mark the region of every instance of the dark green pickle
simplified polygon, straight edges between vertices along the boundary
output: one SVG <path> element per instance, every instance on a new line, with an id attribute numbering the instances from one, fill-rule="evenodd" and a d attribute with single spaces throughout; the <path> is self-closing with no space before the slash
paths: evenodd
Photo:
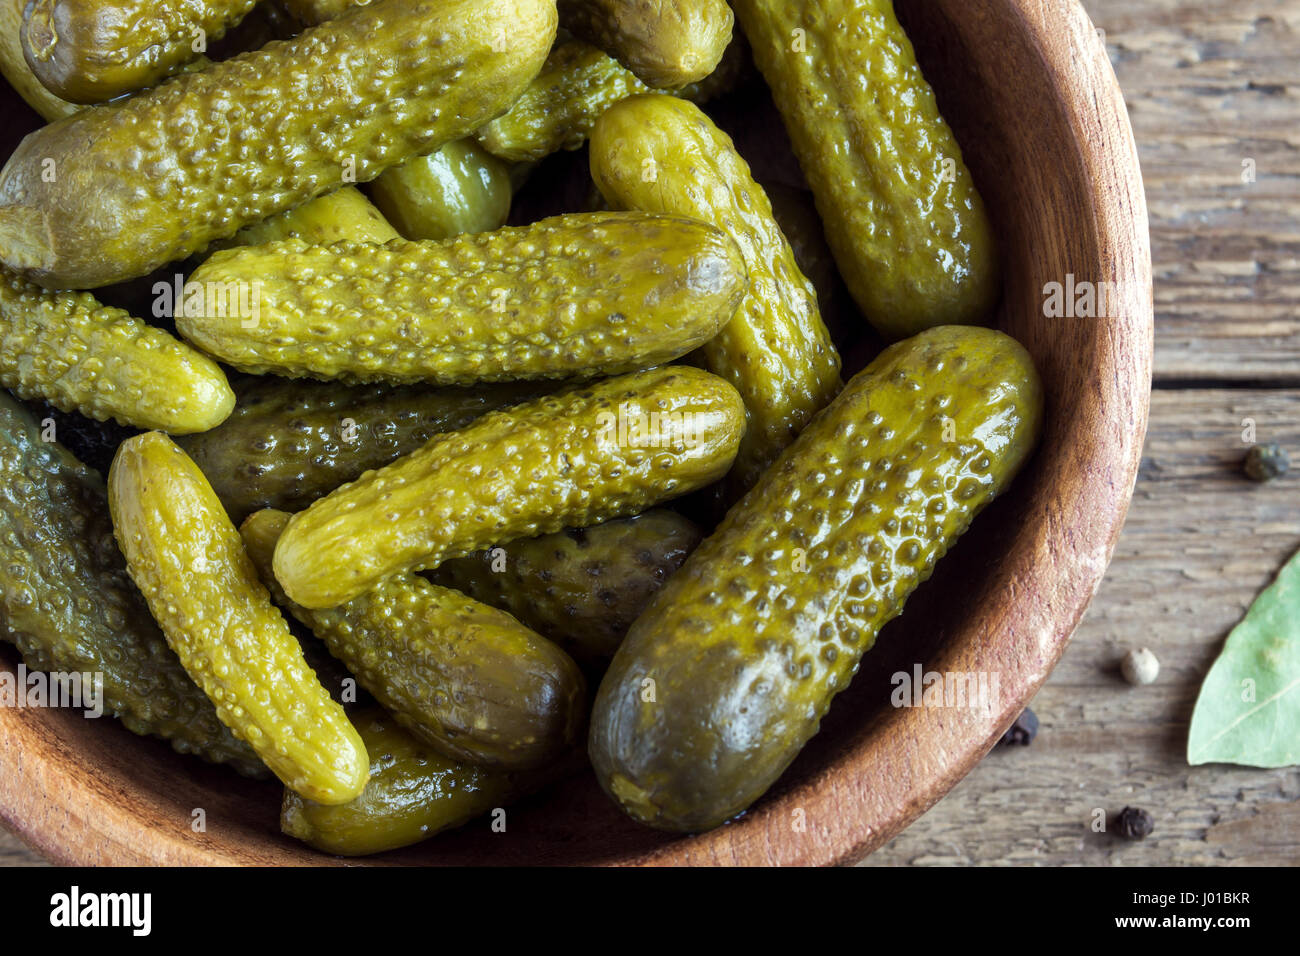
<path id="1" fill-rule="evenodd" d="M 1001 332 L 975 327 L 932 328 L 887 349 L 808 425 L 658 594 L 631 628 L 597 690 L 588 749 L 602 787 L 632 818 L 657 828 L 690 831 L 710 829 L 746 809 L 776 781 L 816 731 L 834 696 L 846 687 L 883 625 L 902 612 L 904 603 L 985 505 L 1006 488 L 1032 451 L 1040 429 L 1044 399 L 1040 380 L 1027 350 Z"/>
<path id="2" fill-rule="evenodd" d="M 508 383 L 467 388 L 393 387 L 381 385 L 345 386 L 329 383 L 265 378 L 241 388 L 233 414 L 216 429 L 177 440 L 204 473 L 236 524 L 262 507 L 297 512 L 334 489 L 419 448 L 437 434 L 462 428 L 482 415 L 541 395 L 555 386 Z"/>
<path id="3" fill-rule="evenodd" d="M 5 393 L 0 392 L 0 627 L 0 637 L 16 645 L 27 666 L 36 670 L 101 675 L 104 708 L 134 733 L 155 735 L 168 740 L 176 750 L 228 765 L 248 776 L 266 776 L 266 768 L 248 745 L 239 740 L 219 721 L 213 704 L 182 668 L 131 579 L 113 536 L 105 487 L 99 475 L 82 464 L 58 443 L 42 441 L 41 426 Z"/>
<path id="4" fill-rule="evenodd" d="M 682 564 L 704 536 L 694 522 L 668 509 L 654 509 L 632 518 L 612 520 L 586 529 L 574 529 L 530 539 L 520 540 L 445 563 L 430 573 L 430 579 L 509 613 L 585 662 L 606 661 L 613 655 L 631 625 L 655 593 Z"/>

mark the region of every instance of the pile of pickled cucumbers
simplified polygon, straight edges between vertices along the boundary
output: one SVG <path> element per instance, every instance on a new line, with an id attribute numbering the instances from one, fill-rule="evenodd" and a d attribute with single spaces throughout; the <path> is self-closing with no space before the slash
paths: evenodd
<path id="1" fill-rule="evenodd" d="M 792 763 L 887 622 L 1033 452 L 1044 412 L 1041 383 L 1025 348 L 991 327 L 1002 285 L 995 239 L 977 188 L 888 0 L 0 0 L 0 71 L 47 124 L 24 137 L 0 171 L 0 386 L 0 633 L 33 669 L 101 673 L 106 707 L 133 732 L 161 737 L 182 753 L 283 783 L 282 832 L 329 854 L 362 855 L 414 844 L 588 772 L 622 811 L 651 828 L 699 833 L 751 808 Z M 760 100 L 782 120 L 767 139 L 796 158 L 802 183 L 763 182 L 714 116 Z M 866 341 L 876 355 L 845 383 L 842 356 Z M 543 176 L 556 168 L 578 178 L 578 203 Z M 543 218 L 520 215 L 529 189 L 552 206 Z M 76 457 L 107 444 L 105 475 Z"/>

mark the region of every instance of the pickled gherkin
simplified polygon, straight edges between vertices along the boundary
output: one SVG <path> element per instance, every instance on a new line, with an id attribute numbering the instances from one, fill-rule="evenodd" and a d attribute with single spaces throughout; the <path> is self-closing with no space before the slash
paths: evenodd
<path id="1" fill-rule="evenodd" d="M 27 62 L 47 89 L 67 101 L 82 104 L 99 103 L 155 84 L 204 51 L 208 41 L 215 41 L 252 10 L 258 0 L 31 0 L 24 15 L 21 36 Z"/>
<path id="2" fill-rule="evenodd" d="M 478 141 L 491 153 L 513 162 L 537 161 L 560 150 L 576 150 L 586 142 L 597 120 L 608 107 L 630 96 L 652 92 L 651 88 L 606 53 L 580 40 L 556 45 L 542 70 L 507 113 L 485 125 L 477 134 Z M 743 41 L 733 42 L 718 69 L 703 80 L 673 92 L 701 104 L 736 88 L 749 65 L 748 47 Z"/>
<path id="3" fill-rule="evenodd" d="M 57 97 L 46 88 L 32 71 L 25 58 L 20 35 L 25 0 L 0 0 L 0 74 L 29 105 L 48 121 L 55 121 L 78 111 L 83 107 Z"/>
<path id="4" fill-rule="evenodd" d="M 122 310 L 102 305 L 88 293 L 48 292 L 0 267 L 0 383 L 24 399 L 43 398 L 64 411 L 76 410 L 96 420 L 113 419 L 125 425 L 182 434 L 214 428 L 228 416 L 236 399 L 217 363 L 159 329 L 153 328 Z"/>
<path id="5" fill-rule="evenodd" d="M 288 239 L 296 239 L 315 244 L 326 244 L 344 240 L 381 243 L 400 237 L 398 232 L 369 200 L 356 187 L 343 187 L 339 189 L 257 223 L 246 226 L 230 239 L 213 247 L 233 245 L 256 246 Z"/>
<path id="6" fill-rule="evenodd" d="M 177 316 L 178 331 L 199 348 L 243 371 L 350 381 L 426 382 L 450 385 L 509 380 L 616 374 L 673 360 L 711 338 L 732 317 L 747 287 L 745 267 L 736 245 L 719 229 L 691 219 L 635 213 L 595 213 L 562 216 L 526 226 L 435 242 L 344 243 L 316 247 L 293 241 L 217 252 L 193 273 L 190 282 L 204 290 L 204 308 Z M 255 289 L 253 309 L 230 308 L 230 288 Z"/>
<path id="7" fill-rule="evenodd" d="M 541 395 L 549 386 L 509 383 L 468 388 L 390 387 L 375 385 L 344 387 L 320 382 L 259 379 L 241 389 L 234 411 L 224 423 L 212 430 L 177 440 L 199 466 L 235 523 L 264 507 L 296 512 L 336 488 L 419 448 L 436 435 L 464 427 L 482 415 Z"/>
<path id="8" fill-rule="evenodd" d="M 722 59 L 731 38 L 734 16 L 725 0 L 559 0 L 561 25 L 613 56 L 651 87 L 673 89 L 702 80 L 714 71 Z"/>
<path id="9" fill-rule="evenodd" d="M 83 682 L 99 675 L 104 711 L 119 718 L 133 733 L 155 735 L 168 740 L 176 750 L 228 765 L 247 775 L 266 776 L 266 768 L 247 744 L 235 738 L 219 719 L 211 701 L 191 679 L 168 645 L 128 573 L 108 518 L 107 494 L 100 476 L 82 464 L 57 442 L 46 441 L 39 424 L 6 394 L 0 393 L 0 588 L 0 637 L 16 645 L 29 668 L 82 676 Z"/>
<path id="10" fill-rule="evenodd" d="M 732 321 L 703 347 L 707 368 L 731 382 L 744 398 L 750 424 L 730 484 L 733 497 L 748 489 L 779 452 L 792 441 L 809 419 L 838 393 L 840 361 L 819 313 L 814 287 L 799 270 L 790 247 L 773 217 L 770 203 L 730 141 L 697 106 L 675 97 L 651 95 L 628 98 L 607 110 L 596 125 L 591 144 L 592 177 L 613 207 L 692 216 L 721 227 L 740 246 L 750 278 L 749 292 Z"/>
<path id="11" fill-rule="evenodd" d="M 581 661 L 601 662 L 611 657 L 629 628 L 658 589 L 677 570 L 704 537 L 693 521 L 666 509 L 653 509 L 638 516 L 513 542 L 444 563 L 428 574 L 433 582 L 453 587 L 484 603 L 506 610 L 525 624 L 560 644 Z"/>
<path id="12" fill-rule="evenodd" d="M 572 748 L 585 719 L 586 684 L 575 663 L 557 646 L 526 628 L 511 616 L 412 574 L 396 574 L 348 603 L 332 609 L 308 610 L 289 601 L 275 582 L 271 567 L 275 545 L 290 517 L 284 512 L 265 510 L 248 517 L 241 529 L 246 549 L 279 603 L 310 629 L 409 732 L 447 756 L 472 763 L 511 768 L 537 767 Z"/>
<path id="13" fill-rule="evenodd" d="M 367 182 L 391 166 L 466 136 L 505 110 L 540 69 L 557 30 L 555 0 L 376 0 L 294 37 L 178 77 L 134 96 L 76 114 L 26 136 L 0 172 L 0 262 L 46 287 L 88 289 L 133 278 L 199 251 L 213 241 L 349 183 Z"/>
<path id="14" fill-rule="evenodd" d="M 469 821 L 546 786 L 563 775 L 564 765 L 528 771 L 512 771 L 460 763 L 437 752 L 408 733 L 382 708 L 374 707 L 359 713 L 354 720 L 370 757 L 371 775 L 361 795 L 349 803 L 329 807 L 307 800 L 290 790 L 285 790 L 280 818 L 282 832 L 324 852 L 344 856 L 369 855 L 414 844 Z"/>
<path id="15" fill-rule="evenodd" d="M 744 408 L 734 389 L 720 378 L 690 367 L 666 367 L 607 380 L 490 414 L 464 429 L 434 438 L 424 448 L 331 493 L 293 517 L 275 549 L 274 574 L 292 600 L 310 608 L 334 607 L 355 597 L 393 573 L 437 567 L 441 562 L 497 544 L 638 513 L 651 506 L 715 482 L 731 467 L 744 427 Z"/>
<path id="16" fill-rule="evenodd" d="M 905 601 L 986 504 L 1005 489 L 1032 450 L 1039 432 L 1043 399 L 1039 378 L 1025 349 L 1005 334 L 976 327 L 939 327 L 888 348 L 806 429 L 651 602 L 621 645 L 597 693 L 588 749 L 602 787 L 632 818 L 659 828 L 691 831 L 714 827 L 750 806 L 777 779 L 814 734 L 834 695 L 846 687 L 883 624 L 901 613 Z"/>
<path id="17" fill-rule="evenodd" d="M 892 0 L 828 0 L 810 5 L 780 0 L 734 0 L 735 13 L 752 46 L 755 63 L 768 82 L 822 216 L 827 238 L 846 282 L 868 321 L 889 341 L 938 325 L 980 323 L 986 319 L 1001 292 L 996 243 L 984 207 L 955 138 L 940 114 L 933 91 L 919 69 L 911 42 L 895 17 Z M 804 42 L 792 50 L 793 31 L 800 31 Z"/>
<path id="18" fill-rule="evenodd" d="M 369 191 L 374 202 L 402 236 L 410 240 L 441 240 L 464 234 L 488 232 L 504 226 L 509 216 L 513 191 L 509 165 L 487 151 L 471 137 L 448 144 L 430 155 L 415 158 L 386 171 L 369 185 Z"/>
<path id="19" fill-rule="evenodd" d="M 298 793 L 322 803 L 345 803 L 359 795 L 367 779 L 368 765 L 365 749 L 339 704 L 332 700 L 305 662 L 300 645 L 271 601 L 233 526 L 199 470 L 178 447 L 159 432 L 151 432 L 127 440 L 119 449 L 109 474 L 109 505 L 116 537 L 130 573 L 183 666 L 214 702 L 219 719 L 252 747 L 277 777 Z"/>

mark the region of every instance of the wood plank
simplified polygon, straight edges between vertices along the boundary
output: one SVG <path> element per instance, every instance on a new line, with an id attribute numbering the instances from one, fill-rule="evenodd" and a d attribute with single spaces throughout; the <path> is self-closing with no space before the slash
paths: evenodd
<path id="1" fill-rule="evenodd" d="M 1082 0 L 1097 26 L 1105 31 L 1108 48 L 1128 105 L 1143 167 L 1153 240 L 1156 322 L 1156 378 L 1300 381 L 1300 214 L 1300 0 Z M 1256 182 L 1242 182 L 1243 162 L 1255 161 Z"/>
<path id="2" fill-rule="evenodd" d="M 42 866 L 47 865 L 18 838 L 4 830 L 0 828 L 0 868 L 24 866 Z"/>
<path id="3" fill-rule="evenodd" d="M 1184 758 L 1187 727 L 1200 684 L 1228 632 L 1285 560 L 1300 547 L 1300 393 L 1277 390 L 1158 390 L 1153 397 L 1152 429 L 1128 522 L 1102 589 L 1061 662 L 1032 705 L 1042 724 L 1038 739 L 1028 748 L 997 748 L 936 807 L 869 859 L 864 865 L 922 864 L 1295 865 L 1300 862 L 1300 768 L 1260 770 L 1219 765 L 1190 768 Z M 1244 418 L 1254 418 L 1259 440 L 1277 440 L 1292 451 L 1298 466 L 1288 477 L 1260 486 L 1239 475 Z M 1114 815 L 1126 805 L 1142 806 L 1155 817 L 1156 832 L 1140 844 L 1090 830 L 1094 807 Z M 1161 661 L 1160 677 L 1149 687 L 1132 688 L 1119 676 L 1116 665 L 1128 647 L 1149 646 Z"/>

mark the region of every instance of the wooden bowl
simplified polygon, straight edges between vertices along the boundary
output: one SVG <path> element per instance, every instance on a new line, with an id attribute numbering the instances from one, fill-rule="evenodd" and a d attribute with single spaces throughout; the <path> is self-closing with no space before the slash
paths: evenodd
<path id="1" fill-rule="evenodd" d="M 899 11 L 966 153 L 1001 237 L 1006 279 L 999 325 L 1026 345 L 1040 366 L 1050 396 L 1047 429 L 1039 452 L 1008 494 L 984 514 L 869 654 L 855 683 L 835 703 L 820 733 L 767 796 L 732 824 L 697 836 L 665 835 L 631 823 L 602 795 L 590 774 L 575 778 L 509 811 L 508 836 L 492 833 L 484 821 L 366 862 L 394 864 L 821 864 L 855 861 L 894 835 L 940 798 L 979 761 L 1047 677 L 1102 579 L 1131 497 L 1147 420 L 1152 345 L 1149 238 L 1138 160 L 1124 105 L 1102 42 L 1074 0 L 898 0 Z M 0 709 L 0 818 L 42 854 L 56 862 L 74 864 L 322 864 L 336 862 L 278 833 L 279 786 L 253 783 L 172 753 L 165 743 L 133 736 L 110 719 L 89 722 L 75 712 Z M 999 678 L 998 704 L 990 714 L 976 709 L 889 707 L 890 675 L 920 665 L 927 671 L 989 673 Z M 1110 318 L 1044 318 L 1044 285 L 1080 281 L 1119 283 L 1118 316 Z M 192 810 L 206 810 L 206 832 L 192 832 Z M 17 659 L 6 645 L 0 665 L 12 667 Z"/>

